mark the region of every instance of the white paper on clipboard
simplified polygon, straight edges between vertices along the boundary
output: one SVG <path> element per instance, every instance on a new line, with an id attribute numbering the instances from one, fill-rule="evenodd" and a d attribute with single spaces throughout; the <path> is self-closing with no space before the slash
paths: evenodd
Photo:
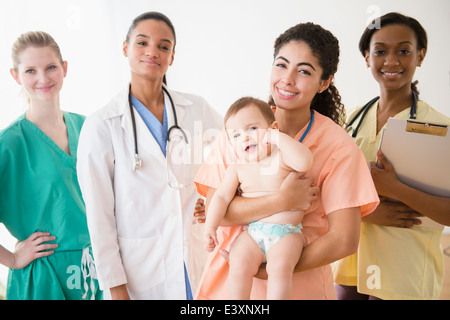
<path id="1" fill-rule="evenodd" d="M 400 181 L 410 186 L 432 195 L 444 197 L 450 197 L 450 133 L 446 125 L 416 121 L 389 118 L 380 143 L 380 149 L 386 157 L 392 164 Z M 419 218 L 423 221 L 420 226 L 438 229 L 443 229 L 444 226 L 428 218 Z"/>

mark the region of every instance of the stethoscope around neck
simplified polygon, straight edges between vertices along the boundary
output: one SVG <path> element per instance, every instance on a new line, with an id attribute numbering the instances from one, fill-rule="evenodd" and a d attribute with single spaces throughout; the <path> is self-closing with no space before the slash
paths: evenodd
<path id="1" fill-rule="evenodd" d="M 379 100 L 380 96 L 378 96 L 371 100 L 359 110 L 357 114 L 350 120 L 346 127 L 349 128 L 360 116 L 360 119 L 356 127 L 353 131 L 352 133 L 352 137 L 355 138 L 364 119 L 367 113 L 371 107 L 375 102 Z M 417 93 L 413 91 L 412 96 L 413 102 L 410 110 L 410 114 L 409 119 L 416 119 L 417 105 L 418 98 Z"/>
<path id="2" fill-rule="evenodd" d="M 173 132 L 176 131 L 182 133 L 177 135 L 182 141 L 183 144 L 187 146 L 188 142 L 187 136 L 184 130 L 178 125 L 178 121 L 174 103 L 170 93 L 163 85 L 162 88 L 163 92 L 166 93 L 169 99 L 173 113 L 174 123 L 167 131 L 166 148 L 166 159 L 167 173 L 169 185 L 173 188 L 178 189 L 186 187 L 188 185 L 185 183 L 180 184 L 176 183 L 171 183 L 170 178 L 170 174 L 168 169 L 169 163 L 169 153 L 170 155 L 169 146 L 170 144 L 174 138 Z M 142 167 L 142 160 L 139 156 L 137 136 L 136 127 L 136 122 L 131 97 L 131 85 L 130 83 L 128 97 L 129 106 L 131 117 L 133 130 L 134 144 L 134 158 L 133 171 Z"/>

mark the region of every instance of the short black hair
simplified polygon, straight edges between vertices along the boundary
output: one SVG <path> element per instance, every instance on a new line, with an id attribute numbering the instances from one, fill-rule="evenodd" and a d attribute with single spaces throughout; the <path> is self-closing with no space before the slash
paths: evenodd
<path id="1" fill-rule="evenodd" d="M 415 33 L 418 47 L 416 48 L 419 50 L 423 49 L 427 50 L 428 41 L 427 34 L 425 30 L 419 22 L 415 19 L 411 17 L 401 14 L 397 12 L 390 12 L 372 21 L 372 22 L 365 30 L 362 35 L 360 39 L 359 45 L 359 49 L 364 58 L 365 54 L 365 51 L 369 51 L 370 43 L 372 37 L 375 32 L 386 26 L 391 25 L 404 25 L 408 27 Z"/>

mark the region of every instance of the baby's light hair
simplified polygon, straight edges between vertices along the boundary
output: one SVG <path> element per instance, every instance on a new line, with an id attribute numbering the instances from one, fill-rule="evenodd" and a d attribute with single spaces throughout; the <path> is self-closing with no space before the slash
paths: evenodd
<path id="1" fill-rule="evenodd" d="M 267 122 L 269 126 L 275 121 L 275 117 L 273 112 L 270 106 L 267 102 L 252 97 L 246 96 L 248 97 L 243 97 L 234 102 L 229 108 L 225 116 L 224 121 L 225 125 L 229 118 L 233 116 L 243 109 L 250 106 L 256 106 L 260 111 Z"/>

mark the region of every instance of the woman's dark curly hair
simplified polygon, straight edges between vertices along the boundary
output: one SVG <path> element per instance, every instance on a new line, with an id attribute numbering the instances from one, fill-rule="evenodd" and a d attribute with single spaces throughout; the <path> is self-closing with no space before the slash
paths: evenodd
<path id="1" fill-rule="evenodd" d="M 318 25 L 311 23 L 300 23 L 287 30 L 276 39 L 274 47 L 274 60 L 282 47 L 292 41 L 306 43 L 311 49 L 314 55 L 318 58 L 320 66 L 323 70 L 321 79 L 326 80 L 332 75 L 336 73 L 339 61 L 339 41 L 332 33 Z M 327 89 L 321 93 L 317 93 L 313 99 L 310 108 L 328 117 L 341 126 L 345 119 L 345 111 L 344 106 L 341 102 L 341 97 L 337 89 L 332 82 Z M 273 97 L 269 97 L 269 104 L 275 105 Z"/>

